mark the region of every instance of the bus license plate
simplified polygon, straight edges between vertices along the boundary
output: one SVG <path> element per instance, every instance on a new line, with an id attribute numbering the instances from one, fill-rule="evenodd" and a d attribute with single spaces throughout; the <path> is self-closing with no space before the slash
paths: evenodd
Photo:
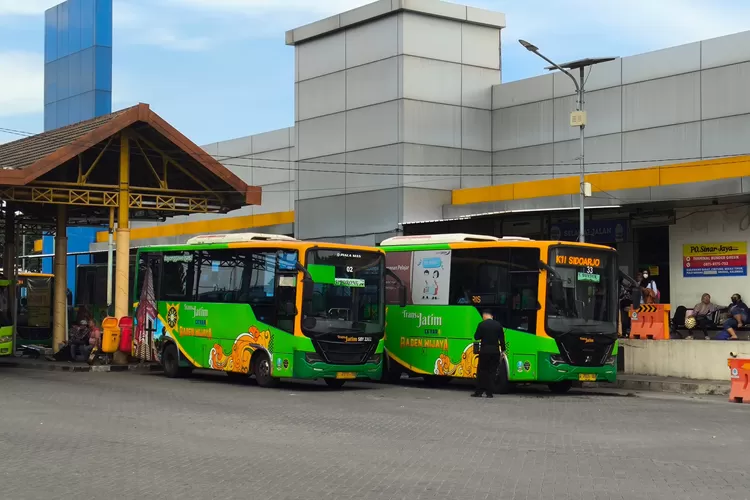
<path id="1" fill-rule="evenodd" d="M 356 374 L 352 372 L 337 372 L 336 377 L 338 379 L 345 379 L 347 380 L 356 378 Z"/>
<path id="2" fill-rule="evenodd" d="M 579 374 L 579 381 L 583 381 L 594 382 L 596 381 L 597 377 L 595 374 Z"/>

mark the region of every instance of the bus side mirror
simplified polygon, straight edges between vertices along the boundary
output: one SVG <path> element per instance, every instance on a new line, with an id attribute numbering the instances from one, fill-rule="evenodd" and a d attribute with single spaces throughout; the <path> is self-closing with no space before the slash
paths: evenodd
<path id="1" fill-rule="evenodd" d="M 288 317 L 295 316 L 296 316 L 298 312 L 296 306 L 293 302 L 290 301 L 283 304 L 283 314 Z"/>
<path id="2" fill-rule="evenodd" d="M 401 286 L 399 290 L 399 306 L 402 308 L 406 307 L 407 303 L 407 290 L 405 286 Z"/>
<path id="3" fill-rule="evenodd" d="M 314 281 L 310 278 L 306 277 L 302 279 L 303 295 L 303 301 L 312 301 L 314 294 Z"/>
<path id="4" fill-rule="evenodd" d="M 551 277 L 549 285 L 549 293 L 553 303 L 559 303 L 565 301 L 565 296 L 563 284 L 562 280 Z"/>

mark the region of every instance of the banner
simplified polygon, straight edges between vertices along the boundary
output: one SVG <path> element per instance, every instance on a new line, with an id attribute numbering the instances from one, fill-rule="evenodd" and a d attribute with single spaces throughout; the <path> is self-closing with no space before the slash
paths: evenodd
<path id="1" fill-rule="evenodd" d="M 28 318 L 27 326 L 32 327 L 49 328 L 51 324 L 52 298 L 52 282 L 51 278 L 43 277 L 30 277 L 26 279 Z"/>
<path id="2" fill-rule="evenodd" d="M 683 245 L 683 277 L 706 277 L 729 276 L 747 276 L 747 242 L 730 242 L 728 243 L 712 243 L 690 244 Z"/>
<path id="3" fill-rule="evenodd" d="M 626 241 L 628 238 L 628 220 L 585 220 L 585 238 L 587 243 L 604 244 L 609 244 Z M 550 225 L 550 239 L 562 241 L 577 241 L 579 234 L 579 225 L 577 221 L 574 223 L 562 223 Z"/>
<path id="4" fill-rule="evenodd" d="M 136 312 L 136 322 L 134 334 L 133 355 L 141 361 L 145 362 L 158 361 L 159 359 L 154 340 L 155 325 L 157 321 L 157 311 L 153 283 L 153 277 L 151 268 L 149 265 L 144 272 L 143 283 L 139 303 Z"/>

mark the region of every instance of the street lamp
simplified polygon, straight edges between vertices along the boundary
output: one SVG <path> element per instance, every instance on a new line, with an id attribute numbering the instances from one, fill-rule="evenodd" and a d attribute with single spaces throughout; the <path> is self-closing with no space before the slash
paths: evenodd
<path id="1" fill-rule="evenodd" d="M 584 87 L 585 83 L 584 72 L 585 67 L 613 60 L 616 59 L 612 57 L 604 58 L 587 58 L 566 63 L 559 65 L 540 53 L 538 47 L 525 40 L 518 40 L 523 47 L 532 52 L 550 64 L 546 69 L 551 70 L 557 69 L 566 75 L 573 81 L 577 96 L 577 100 L 576 111 L 572 112 L 570 116 L 570 122 L 571 126 L 578 126 L 580 133 L 580 171 L 579 194 L 580 205 L 579 212 L 579 242 L 585 242 L 584 211 L 584 206 L 586 194 L 584 152 L 584 131 L 586 123 L 586 115 L 584 111 Z M 578 80 L 567 70 L 574 70 L 579 68 L 579 78 Z"/>

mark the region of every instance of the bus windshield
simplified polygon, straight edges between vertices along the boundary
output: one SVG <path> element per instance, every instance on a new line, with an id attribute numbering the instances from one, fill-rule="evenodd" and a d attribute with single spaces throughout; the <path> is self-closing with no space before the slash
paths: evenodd
<path id="1" fill-rule="evenodd" d="M 312 301 L 303 324 L 303 331 L 307 334 L 336 333 L 345 334 L 381 334 L 384 329 L 384 259 L 382 254 L 375 252 L 329 249 L 315 249 L 307 251 L 306 266 L 314 280 L 314 291 Z"/>
<path id="2" fill-rule="evenodd" d="M 548 279 L 546 324 L 549 334 L 554 337 L 570 333 L 579 334 L 594 334 L 617 335 L 617 300 L 616 255 L 614 251 L 570 246 L 558 246 L 550 248 L 549 265 L 552 270 Z"/>

